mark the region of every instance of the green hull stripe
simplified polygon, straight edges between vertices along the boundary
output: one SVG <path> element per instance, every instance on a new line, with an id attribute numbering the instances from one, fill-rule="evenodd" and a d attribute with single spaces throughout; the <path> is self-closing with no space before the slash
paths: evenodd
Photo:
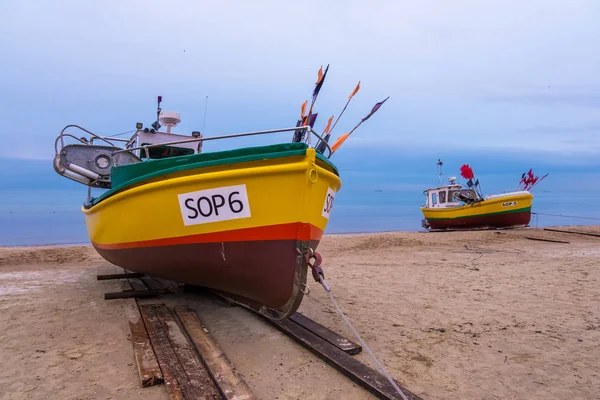
<path id="1" fill-rule="evenodd" d="M 165 175 L 193 169 L 223 165 L 228 165 L 262 160 L 298 156 L 304 156 L 308 147 L 306 143 L 286 143 L 273 145 L 242 148 L 233 150 L 214 152 L 147 160 L 139 163 L 112 167 L 111 172 L 111 178 L 112 188 L 94 199 L 90 207 L 126 188 L 140 183 L 144 181 Z M 323 168 L 330 169 L 339 177 L 339 172 L 333 163 L 317 151 L 317 163 L 324 164 Z"/>
<path id="2" fill-rule="evenodd" d="M 531 210 L 531 207 L 527 207 L 523 208 L 498 212 L 494 212 L 474 215 L 465 216 L 450 218 L 431 218 L 427 217 L 427 220 L 433 221 L 442 220 L 451 220 L 471 218 L 479 217 L 483 217 L 497 215 L 517 213 L 523 212 L 527 212 Z"/>

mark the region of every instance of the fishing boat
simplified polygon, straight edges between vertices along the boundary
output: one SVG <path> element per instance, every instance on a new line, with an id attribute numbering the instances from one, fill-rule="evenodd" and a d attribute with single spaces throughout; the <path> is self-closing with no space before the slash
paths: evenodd
<path id="1" fill-rule="evenodd" d="M 529 190 L 544 177 L 534 177 L 531 169 L 527 174 L 523 174 L 519 189 L 502 193 L 490 194 L 484 196 L 481 190 L 479 179 L 475 179 L 472 169 L 467 163 L 461 167 L 461 175 L 467 180 L 466 185 L 456 183 L 456 177 L 449 177 L 449 183 L 442 186 L 441 173 L 442 162 L 438 159 L 438 166 L 440 170 L 440 181 L 437 187 L 430 188 L 424 191 L 425 203 L 421 208 L 423 216 L 422 227 L 431 231 L 451 230 L 500 229 L 522 227 L 528 226 L 530 222 L 533 197 Z"/>
<path id="2" fill-rule="evenodd" d="M 88 186 L 88 193 L 82 208 L 90 241 L 98 253 L 107 261 L 128 270 L 178 282 L 206 287 L 227 295 L 232 300 L 272 318 L 281 319 L 295 312 L 307 290 L 307 272 L 310 268 L 316 281 L 323 274 L 317 249 L 329 221 L 341 182 L 339 171 L 330 158 L 347 136 L 329 146 L 330 124 L 321 135 L 313 127 L 316 117 L 312 109 L 325 75 L 321 68 L 309 113 L 305 114 L 305 101 L 300 119 L 294 127 L 205 137 L 198 130 L 187 135 L 170 131 L 182 121 L 179 112 L 162 111 L 159 95 L 156 120 L 149 128 L 139 123 L 129 139 L 101 136 L 77 125 L 66 125 L 55 140 L 54 170 L 62 176 Z M 212 141 L 281 133 L 293 134 L 292 140 L 273 144 L 209 152 L 202 149 Z M 103 190 L 99 196 L 91 197 L 92 188 Z"/>

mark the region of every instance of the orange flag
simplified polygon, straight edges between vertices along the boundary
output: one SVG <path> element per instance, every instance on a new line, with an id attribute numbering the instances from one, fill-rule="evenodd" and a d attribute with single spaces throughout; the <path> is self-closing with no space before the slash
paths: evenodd
<path id="1" fill-rule="evenodd" d="M 307 102 L 306 100 L 302 105 L 301 108 L 301 119 L 304 119 L 306 110 Z"/>
<path id="2" fill-rule="evenodd" d="M 318 72 L 318 79 L 316 83 L 316 84 L 320 83 L 323 78 L 323 73 L 322 66 L 321 66 Z"/>
<path id="3" fill-rule="evenodd" d="M 350 95 L 348 99 L 349 100 L 359 91 L 360 87 L 360 81 L 359 81 L 355 89 L 354 90 Z"/>
<path id="4" fill-rule="evenodd" d="M 328 121 L 323 133 L 324 135 L 328 134 L 332 121 L 334 116 L 331 116 Z"/>
<path id="5" fill-rule="evenodd" d="M 339 137 L 331 147 L 332 152 L 335 152 L 342 144 L 348 137 L 350 134 L 351 133 L 347 133 Z"/>

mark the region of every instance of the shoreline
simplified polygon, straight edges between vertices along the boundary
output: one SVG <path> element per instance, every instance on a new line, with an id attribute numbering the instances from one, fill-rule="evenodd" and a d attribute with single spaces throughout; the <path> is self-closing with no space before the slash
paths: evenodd
<path id="1" fill-rule="evenodd" d="M 511 228 L 489 229 L 452 230 L 444 231 L 430 231 L 422 229 L 416 230 L 395 230 L 373 231 L 360 231 L 350 232 L 324 233 L 323 238 L 328 237 L 346 237 L 372 235 L 387 234 L 401 234 L 450 233 L 482 232 L 507 231 L 533 230 L 535 231 L 544 230 L 544 228 L 554 228 L 558 229 L 573 228 L 586 228 L 591 229 L 600 227 L 600 224 L 589 224 L 575 225 L 571 224 L 569 225 L 562 225 L 532 226 Z M 11 245 L 0 244 L 0 249 L 23 248 L 45 248 L 69 247 L 84 246 L 93 246 L 89 240 L 85 242 L 55 243 L 16 244 L 9 244 Z"/>

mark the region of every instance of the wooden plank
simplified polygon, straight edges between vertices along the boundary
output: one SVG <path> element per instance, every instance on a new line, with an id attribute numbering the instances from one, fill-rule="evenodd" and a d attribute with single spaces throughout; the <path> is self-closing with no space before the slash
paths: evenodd
<path id="1" fill-rule="evenodd" d="M 129 291 L 134 289 L 131 286 L 131 285 L 127 279 L 119 279 L 119 286 L 122 291 Z M 122 268 L 118 266 L 115 266 L 115 273 L 118 274 L 123 274 L 127 272 Z"/>
<path id="2" fill-rule="evenodd" d="M 589 236 L 596 237 L 600 237 L 600 234 L 591 233 L 583 232 L 579 232 L 573 231 L 563 230 L 548 228 L 544 228 L 544 230 L 548 231 L 565 233 L 572 234 L 576 234 Z"/>
<path id="3" fill-rule="evenodd" d="M 172 294 L 172 290 L 168 287 L 167 287 L 155 278 L 146 276 L 139 279 L 150 289 L 153 290 L 157 290 L 164 289 L 169 290 Z"/>
<path id="4" fill-rule="evenodd" d="M 173 294 L 182 294 L 184 290 L 185 284 L 183 283 L 165 279 L 157 277 L 152 277 L 152 278 L 160 283 L 173 292 Z"/>
<path id="5" fill-rule="evenodd" d="M 131 285 L 127 279 L 119 279 L 119 285 L 122 291 L 132 291 L 133 289 Z M 105 298 L 106 300 L 106 295 Z"/>
<path id="6" fill-rule="evenodd" d="M 330 343 L 340 349 L 351 355 L 359 354 L 362 350 L 362 346 L 353 342 L 324 326 L 298 312 L 297 312 L 289 317 L 289 319 Z"/>
<path id="7" fill-rule="evenodd" d="M 123 273 L 121 274 L 107 274 L 97 275 L 97 280 L 110 280 L 114 279 L 131 278 L 140 278 L 144 276 L 144 274 L 136 273 Z"/>
<path id="8" fill-rule="evenodd" d="M 158 296 L 164 294 L 168 294 L 172 293 L 167 289 L 155 290 L 150 290 L 142 290 L 141 291 L 133 290 L 118 292 L 112 292 L 104 294 L 104 299 L 106 300 L 127 298 L 131 298 L 135 297 L 140 298 L 153 297 Z"/>
<path id="9" fill-rule="evenodd" d="M 133 290 L 139 291 L 148 290 L 148 287 L 138 278 L 132 278 L 130 279 L 127 280 L 132 284 Z"/>
<path id="10" fill-rule="evenodd" d="M 183 388 L 179 380 L 181 379 L 188 380 L 185 375 L 175 353 L 172 348 L 169 340 L 153 308 L 146 305 L 140 305 L 139 308 L 160 367 L 167 392 L 171 400 L 184 400 Z"/>
<path id="11" fill-rule="evenodd" d="M 218 389 L 196 353 L 181 330 L 168 307 L 164 305 L 154 305 L 155 312 L 160 321 L 163 328 L 169 339 L 177 357 L 187 377 L 187 381 L 182 384 L 185 394 L 186 399 L 221 400 L 222 398 Z"/>
<path id="12" fill-rule="evenodd" d="M 308 330 L 288 319 L 280 320 L 274 320 L 264 317 L 262 317 L 270 323 L 311 351 L 346 376 L 361 386 L 381 399 L 401 399 L 401 397 L 390 383 L 385 376 L 354 358 Z M 422 400 L 421 398 L 402 387 L 401 383 L 395 382 L 409 400 Z"/>
<path id="13" fill-rule="evenodd" d="M 551 242 L 556 243 L 561 243 L 568 244 L 571 242 L 566 241 L 562 241 L 558 240 L 541 238 L 531 237 L 525 236 L 526 239 L 537 241 Z"/>
<path id="14" fill-rule="evenodd" d="M 206 366 L 213 379 L 217 384 L 223 397 L 228 400 L 256 400 L 257 398 L 222 351 L 218 345 L 203 328 L 201 321 L 195 312 L 190 308 L 186 306 L 175 306 L 174 311 L 182 325 L 185 333 L 197 351 L 200 358 Z"/>
<path id="15" fill-rule="evenodd" d="M 134 355 L 137 365 L 142 387 L 152 386 L 163 382 L 163 376 L 148 336 L 148 334 L 135 299 L 128 300 L 125 307 L 130 329 Z"/>

